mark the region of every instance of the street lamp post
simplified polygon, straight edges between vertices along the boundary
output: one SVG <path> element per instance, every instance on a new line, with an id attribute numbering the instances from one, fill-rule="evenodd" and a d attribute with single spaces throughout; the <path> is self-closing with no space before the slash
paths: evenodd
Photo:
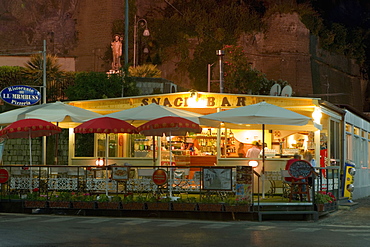
<path id="1" fill-rule="evenodd" d="M 149 30 L 147 26 L 147 21 L 144 19 L 135 20 L 137 19 L 136 15 L 135 14 L 134 32 L 134 36 L 133 53 L 133 66 L 136 67 L 137 65 L 137 31 L 139 23 L 142 22 L 143 24 L 144 31 L 143 32 L 143 36 L 147 37 L 151 35 L 150 34 Z"/>
<path id="2" fill-rule="evenodd" d="M 225 53 L 224 50 L 218 50 L 217 49 L 216 54 L 219 58 L 220 75 L 220 79 L 219 77 L 220 83 L 220 93 L 223 93 L 224 86 L 223 85 L 223 57 Z"/>

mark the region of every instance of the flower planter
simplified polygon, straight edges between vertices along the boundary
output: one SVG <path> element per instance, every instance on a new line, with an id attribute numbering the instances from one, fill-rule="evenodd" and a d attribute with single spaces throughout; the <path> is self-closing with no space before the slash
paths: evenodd
<path id="1" fill-rule="evenodd" d="M 336 202 L 331 202 L 333 203 L 328 203 L 324 204 L 325 208 L 325 211 L 335 211 L 336 209 Z"/>
<path id="2" fill-rule="evenodd" d="M 97 208 L 100 209 L 109 209 L 116 210 L 121 209 L 121 203 L 119 202 L 97 202 Z"/>
<path id="3" fill-rule="evenodd" d="M 24 203 L 24 207 L 27 208 L 46 208 L 47 206 L 47 202 L 45 201 L 25 201 Z"/>
<path id="4" fill-rule="evenodd" d="M 198 205 L 199 211 L 216 212 L 224 211 L 223 210 L 223 204 L 219 204 L 215 203 L 217 204 L 207 203 L 198 203 Z"/>
<path id="5" fill-rule="evenodd" d="M 73 204 L 73 208 L 76 209 L 95 209 L 95 202 L 89 201 L 91 202 L 81 201 L 77 201 L 72 203 Z"/>
<path id="6" fill-rule="evenodd" d="M 172 203 L 173 210 L 176 211 L 195 211 L 196 209 L 197 204 L 195 203 L 174 203 L 176 202 Z"/>
<path id="7" fill-rule="evenodd" d="M 319 212 L 324 212 L 325 210 L 325 205 L 323 204 L 316 204 L 316 210 Z"/>
<path id="8" fill-rule="evenodd" d="M 122 203 L 122 206 L 123 210 L 144 210 L 145 208 L 145 204 L 141 202 L 125 202 L 127 203 Z"/>
<path id="9" fill-rule="evenodd" d="M 49 201 L 49 208 L 70 208 L 71 206 L 71 202 L 67 201 Z"/>
<path id="10" fill-rule="evenodd" d="M 170 210 L 170 203 L 166 202 L 147 202 L 146 204 L 147 210 Z"/>
<path id="11" fill-rule="evenodd" d="M 224 205 L 225 211 L 228 212 L 249 212 L 250 210 L 250 205 L 248 204 L 244 204 L 246 205 Z"/>

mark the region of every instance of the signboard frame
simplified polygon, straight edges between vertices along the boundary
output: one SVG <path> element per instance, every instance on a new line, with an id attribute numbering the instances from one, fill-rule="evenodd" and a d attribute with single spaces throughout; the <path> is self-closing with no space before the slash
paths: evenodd
<path id="1" fill-rule="evenodd" d="M 202 187 L 202 189 L 207 190 L 216 190 L 231 191 L 232 189 L 232 168 L 223 168 L 212 167 L 208 168 L 203 168 Z"/>
<path id="2" fill-rule="evenodd" d="M 18 106 L 28 106 L 36 104 L 41 100 L 41 93 L 36 89 L 28 86 L 22 85 L 13 85 L 15 86 L 10 86 L 5 88 L 0 92 L 0 96 L 2 100 L 11 105 Z"/>

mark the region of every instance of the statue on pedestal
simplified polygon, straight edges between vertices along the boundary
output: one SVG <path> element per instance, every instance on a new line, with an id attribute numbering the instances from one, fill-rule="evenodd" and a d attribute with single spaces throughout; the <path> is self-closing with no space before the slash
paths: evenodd
<path id="1" fill-rule="evenodd" d="M 122 40 L 124 39 L 117 34 L 114 36 L 114 40 L 111 42 L 111 46 L 113 54 L 112 70 L 119 70 L 121 66 L 120 58 L 122 55 Z"/>

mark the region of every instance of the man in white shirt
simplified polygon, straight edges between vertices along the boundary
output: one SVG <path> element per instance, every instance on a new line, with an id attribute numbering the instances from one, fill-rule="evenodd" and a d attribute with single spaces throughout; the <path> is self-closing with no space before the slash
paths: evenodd
<path id="1" fill-rule="evenodd" d="M 260 144 L 256 141 L 255 140 L 252 144 L 252 148 L 248 149 L 247 152 L 246 157 L 249 158 L 258 158 L 261 151 L 260 146 Z"/>

